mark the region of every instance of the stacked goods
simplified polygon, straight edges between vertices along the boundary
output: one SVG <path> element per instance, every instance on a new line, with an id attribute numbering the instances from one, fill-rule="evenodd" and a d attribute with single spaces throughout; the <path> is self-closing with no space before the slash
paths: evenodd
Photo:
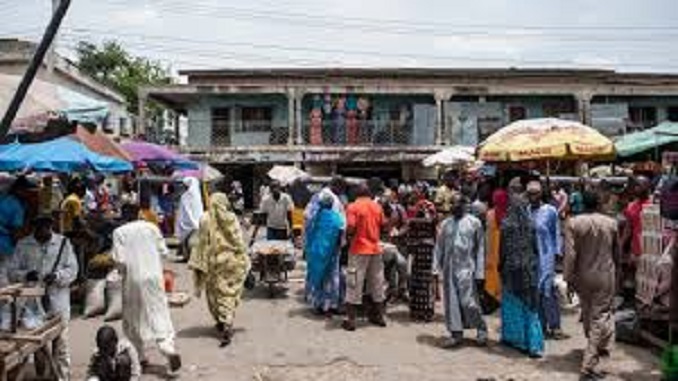
<path id="1" fill-rule="evenodd" d="M 423 219 L 414 219 L 409 222 L 409 229 L 407 233 L 405 245 L 409 254 L 412 258 L 412 265 L 410 283 L 410 314 L 413 320 L 430 321 L 434 318 L 434 308 L 436 296 L 432 268 L 434 246 L 435 230 L 435 221 Z"/>
<path id="2" fill-rule="evenodd" d="M 663 223 L 659 205 L 654 204 L 652 205 L 646 205 L 643 209 L 641 214 L 642 242 L 643 254 L 658 256 L 662 254 L 664 248 L 663 241 Z"/>

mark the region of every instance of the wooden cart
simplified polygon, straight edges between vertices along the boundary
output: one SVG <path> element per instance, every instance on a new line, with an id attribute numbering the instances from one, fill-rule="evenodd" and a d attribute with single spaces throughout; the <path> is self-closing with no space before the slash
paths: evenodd
<path id="1" fill-rule="evenodd" d="M 10 332 L 0 334 L 0 381 L 17 380 L 23 380 L 31 355 L 41 352 L 47 360 L 48 374 L 56 380 L 57 369 L 55 360 L 50 349 L 53 341 L 60 336 L 66 325 L 60 316 L 49 316 L 43 325 L 35 329 L 23 331 L 18 328 L 18 321 L 17 300 L 21 298 L 31 298 L 43 296 L 45 292 L 43 288 L 27 287 L 20 285 L 14 285 L 0 289 L 0 300 L 9 303 L 12 311 Z"/>
<path id="2" fill-rule="evenodd" d="M 251 247 L 252 269 L 253 272 L 259 273 L 259 280 L 268 286 L 269 297 L 273 298 L 279 285 L 288 281 L 288 272 L 293 270 L 295 266 L 294 245 L 291 241 L 284 241 L 267 240 L 255 242 Z"/>

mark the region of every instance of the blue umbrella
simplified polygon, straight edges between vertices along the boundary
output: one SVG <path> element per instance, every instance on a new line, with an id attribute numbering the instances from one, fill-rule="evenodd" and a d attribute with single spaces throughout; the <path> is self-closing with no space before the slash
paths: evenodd
<path id="1" fill-rule="evenodd" d="M 120 159 L 98 154 L 88 149 L 85 145 L 67 137 L 63 137 L 53 140 L 32 144 L 23 144 L 13 143 L 8 145 L 0 146 L 0 171 L 17 171 L 28 169 L 45 172 L 56 172 L 67 173 L 89 169 L 101 172 L 125 172 L 130 171 L 134 168 L 130 163 Z"/>

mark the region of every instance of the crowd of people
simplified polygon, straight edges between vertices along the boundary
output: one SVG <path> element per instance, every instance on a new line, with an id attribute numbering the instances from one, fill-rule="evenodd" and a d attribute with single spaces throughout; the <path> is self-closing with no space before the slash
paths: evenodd
<path id="1" fill-rule="evenodd" d="M 441 343 L 443 349 L 462 346 L 464 330 L 475 330 L 478 345 L 487 345 L 489 338 L 485 315 L 498 311 L 501 321 L 500 341 L 534 358 L 545 355 L 545 341 L 568 339 L 561 325 L 560 296 L 555 280 L 561 271 L 571 293 L 579 295 L 584 332 L 588 341 L 581 367 L 582 380 L 594 380 L 604 376 L 599 363 L 609 355 L 614 335 L 614 297 L 620 293 L 625 280 L 632 277 L 635 261 L 641 253 L 641 212 L 651 200 L 651 182 L 643 177 L 632 179 L 622 192 L 615 192 L 608 183 L 579 182 L 572 186 L 549 183 L 528 175 L 506 181 L 448 171 L 437 189 L 424 182 L 404 183 L 374 179 L 350 185 L 339 176 L 315 192 L 296 183 L 289 187 L 290 194 L 275 180 L 262 195 L 260 207 L 268 240 L 290 240 L 295 230 L 303 230 L 303 253 L 306 263 L 305 299 L 315 313 L 326 316 L 343 315 L 342 329 L 354 332 L 360 325 L 360 315 L 376 326 L 387 327 L 387 305 L 410 300 L 411 254 L 404 243 L 412 220 L 428 220 L 438 228 L 430 267 L 441 285 L 447 335 Z M 179 252 L 193 275 L 195 296 L 204 294 L 223 348 L 231 343 L 236 312 L 252 268 L 242 225 L 244 211 L 242 188 L 238 184 L 215 188 L 207 196 L 197 179 L 185 178 L 167 202 L 155 201 L 143 190 L 138 196 L 129 185 L 114 197 L 102 181 L 72 181 L 64 198 L 52 180 L 42 180 L 39 202 L 31 203 L 32 184 L 20 177 L 0 199 L 0 267 L 3 284 L 19 283 L 44 285 L 48 298 L 25 303 L 25 314 L 41 319 L 56 314 L 68 323 L 71 315 L 70 287 L 83 273 L 81 238 L 87 215 L 119 210 L 116 222 L 99 249 L 107 252 L 122 277 L 124 338 L 108 325 L 99 329 L 89 371 L 90 379 L 109 380 L 137 379 L 146 364 L 145 346 L 153 342 L 167 359 L 172 373 L 182 366 L 174 340 L 175 335 L 165 289 L 163 260 L 169 253 L 165 238 L 169 230 L 180 240 Z M 53 345 L 60 380 L 69 380 L 70 365 L 67 327 Z M 2 329 L 8 329 L 7 305 L 2 305 Z M 155 210 L 171 210 L 161 220 Z M 167 219 L 175 223 L 170 230 L 166 225 Z M 308 197 L 295 194 L 301 188 Z"/>
<path id="2" fill-rule="evenodd" d="M 559 272 L 568 285 L 567 300 L 575 293 L 580 299 L 582 324 L 588 341 L 581 367 L 582 380 L 593 380 L 605 376 L 599 363 L 608 356 L 614 335 L 614 300 L 630 283 L 623 281 L 634 276 L 634 267 L 641 253 L 641 212 L 650 201 L 651 181 L 641 176 L 616 189 L 604 181 L 594 183 L 583 180 L 571 185 L 549 183 L 528 175 L 513 178 L 504 185 L 492 178 L 472 177 L 449 171 L 443 178 L 442 185 L 436 189 L 423 182 L 411 185 L 394 182 L 385 185 L 377 178 L 349 188 L 338 177 L 312 198 L 305 211 L 306 300 L 317 314 L 346 314 L 341 327 L 348 331 L 355 331 L 357 311 L 362 310 L 370 323 L 383 327 L 387 324 L 384 311 L 389 301 L 408 300 L 409 254 L 402 240 L 408 233 L 408 222 L 416 218 L 436 221 L 438 233 L 431 266 L 442 285 L 442 299 L 448 336 L 440 343 L 445 349 L 462 346 L 464 329 L 476 329 L 478 345 L 488 344 L 488 329 L 483 316 L 501 309 L 501 342 L 536 358 L 545 355 L 545 341 L 569 339 L 561 324 L 561 303 L 566 303 L 556 282 Z"/>

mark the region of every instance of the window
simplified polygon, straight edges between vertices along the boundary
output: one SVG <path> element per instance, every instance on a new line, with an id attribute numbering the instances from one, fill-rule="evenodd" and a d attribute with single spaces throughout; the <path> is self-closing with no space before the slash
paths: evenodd
<path id="1" fill-rule="evenodd" d="M 652 127 L 657 124 L 657 111 L 655 107 L 643 107 L 629 106 L 629 119 L 631 123 L 631 129 L 644 129 Z"/>
<path id="2" fill-rule="evenodd" d="M 230 122 L 231 108 L 213 108 L 211 118 L 212 126 L 211 137 L 211 141 L 213 145 L 230 145 Z"/>
<path id="3" fill-rule="evenodd" d="M 509 106 L 509 121 L 512 122 L 519 120 L 525 119 L 526 117 L 526 111 L 525 107 L 521 106 Z"/>
<path id="4" fill-rule="evenodd" d="M 667 108 L 667 119 L 672 122 L 678 122 L 678 106 L 672 106 Z"/>
<path id="5" fill-rule="evenodd" d="M 270 132 L 272 129 L 272 107 L 243 107 L 241 110 L 241 123 L 238 127 L 237 132 Z"/>

